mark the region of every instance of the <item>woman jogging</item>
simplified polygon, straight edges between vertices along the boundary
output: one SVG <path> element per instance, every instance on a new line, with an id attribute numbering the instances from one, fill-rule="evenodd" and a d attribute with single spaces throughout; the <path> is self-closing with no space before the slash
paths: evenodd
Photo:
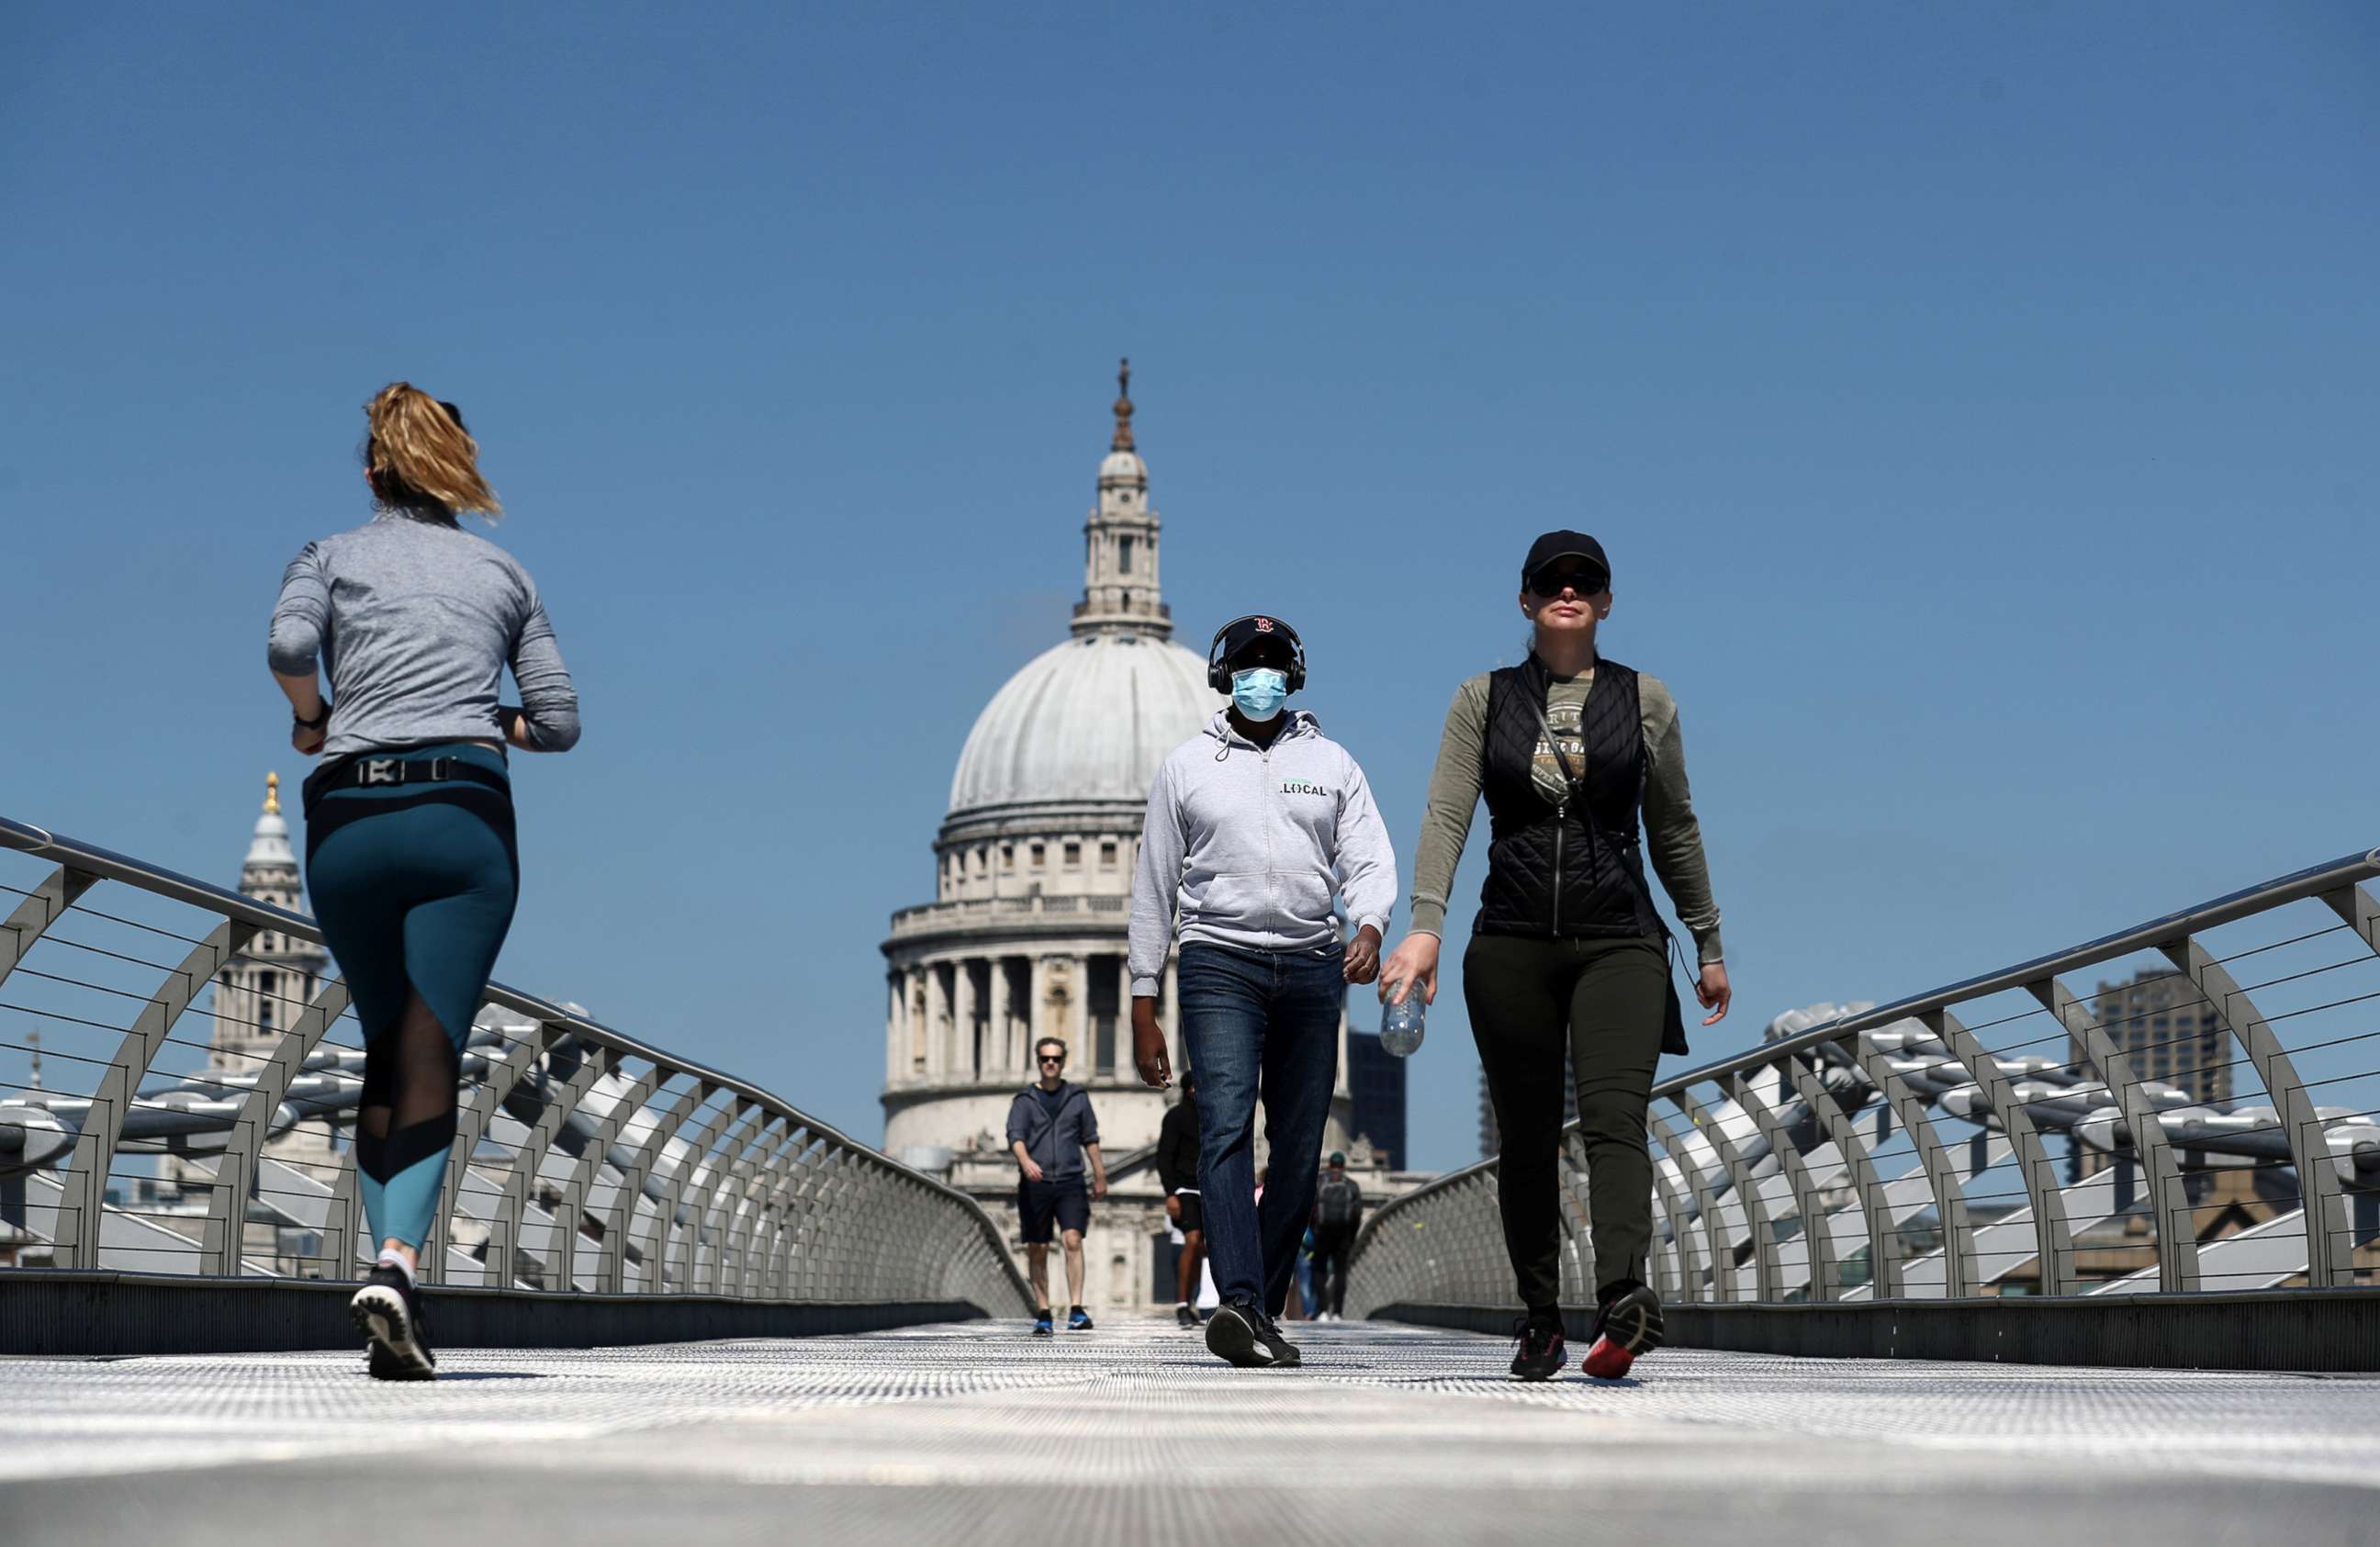
<path id="1" fill-rule="evenodd" d="M 1726 1014 L 1730 996 L 1698 824 L 1692 809 L 1674 703 L 1659 681 L 1598 656 L 1596 633 L 1611 610 L 1610 569 L 1599 542 L 1585 534 L 1559 530 L 1540 536 L 1525 558 L 1519 605 L 1535 630 L 1526 662 L 1466 680 L 1451 707 L 1429 789 L 1415 864 L 1413 930 L 1381 969 L 1383 1000 L 1415 990 L 1435 999 L 1446 897 L 1479 797 L 1486 795 L 1492 830 L 1488 876 L 1463 968 L 1464 997 L 1501 1135 L 1500 1203 L 1505 1238 L 1526 1313 L 1512 1373 L 1524 1380 L 1547 1380 L 1566 1361 L 1560 1312 L 1557 1193 L 1564 1054 L 1572 1058 L 1589 1185 L 1598 1310 L 1585 1371 L 1615 1379 L 1662 1339 L 1660 1303 L 1645 1280 L 1653 1181 L 1645 1119 L 1658 1056 L 1686 1051 L 1668 971 L 1666 937 L 1637 854 L 1640 808 L 1655 869 L 1699 949 L 1698 996 L 1713 1025 Z"/>
<path id="2" fill-rule="evenodd" d="M 370 1373 L 389 1381 L 435 1378 L 417 1287 L 417 1273 L 455 1130 L 459 1058 L 514 911 L 519 876 L 505 750 L 566 751 L 579 737 L 577 699 L 533 582 L 516 560 L 457 524 L 466 512 L 494 518 L 502 508 L 477 467 L 478 448 L 455 407 L 399 381 L 369 403 L 365 471 L 379 514 L 367 525 L 308 545 L 286 569 L 270 632 L 269 664 L 293 708 L 293 746 L 326 759 L 305 784 L 307 878 L 324 938 L 341 970 L 363 1033 L 367 1062 L 354 1144 L 364 1208 L 380 1255 L 350 1310 L 369 1340 Z M 522 693 L 519 708 L 499 704 L 501 672 L 509 665 Z M 318 662 L 329 669 L 330 695 L 318 682 Z"/>

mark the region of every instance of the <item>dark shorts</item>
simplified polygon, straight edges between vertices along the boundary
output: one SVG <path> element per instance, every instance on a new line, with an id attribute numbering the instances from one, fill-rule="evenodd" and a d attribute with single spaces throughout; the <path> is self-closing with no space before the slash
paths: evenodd
<path id="1" fill-rule="evenodd" d="M 1089 1212 L 1087 1188 L 1081 1178 L 1056 1180 L 1021 1180 L 1017 1197 L 1026 1244 L 1050 1244 L 1054 1228 L 1082 1233 L 1087 1229 Z"/>
<path id="2" fill-rule="evenodd" d="M 1201 1195 L 1195 1191 L 1185 1191 L 1177 1194 L 1180 1209 L 1177 1226 L 1184 1235 L 1203 1232 L 1203 1211 Z"/>

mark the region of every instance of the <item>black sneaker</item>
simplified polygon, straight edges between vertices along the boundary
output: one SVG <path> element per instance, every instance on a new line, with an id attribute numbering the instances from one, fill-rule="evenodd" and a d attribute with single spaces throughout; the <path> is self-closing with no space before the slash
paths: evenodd
<path id="1" fill-rule="evenodd" d="M 1045 1309 L 1038 1312 L 1032 1334 L 1035 1336 L 1053 1336 L 1053 1316 L 1051 1311 Z"/>
<path id="2" fill-rule="evenodd" d="M 1302 1356 L 1299 1349 L 1286 1339 L 1277 1323 L 1269 1314 L 1249 1307 L 1256 1314 L 1259 1340 L 1269 1348 L 1274 1356 L 1274 1363 L 1282 1367 L 1296 1367 L 1302 1365 Z"/>
<path id="3" fill-rule="evenodd" d="M 435 1357 L 429 1346 L 425 1314 L 416 1287 L 395 1267 L 376 1264 L 350 1302 L 351 1317 L 368 1340 L 368 1371 L 373 1378 L 390 1381 L 435 1380 L 437 1373 Z"/>
<path id="4" fill-rule="evenodd" d="M 1201 1324 L 1201 1319 L 1196 1311 L 1186 1303 L 1177 1305 L 1176 1319 L 1179 1325 L 1184 1328 L 1194 1328 Z"/>
<path id="5" fill-rule="evenodd" d="M 1262 1312 L 1250 1306 L 1226 1301 L 1207 1319 L 1205 1340 L 1210 1351 L 1232 1364 L 1243 1368 L 1269 1368 L 1280 1361 L 1273 1348 L 1264 1338 L 1260 1329 L 1267 1324 Z"/>
<path id="6" fill-rule="evenodd" d="M 1584 1372 L 1597 1379 L 1618 1379 L 1627 1375 L 1635 1357 L 1661 1347 L 1665 1333 L 1660 1303 L 1654 1290 L 1641 1284 L 1620 1283 L 1609 1287 L 1602 1298 L 1589 1350 L 1581 1363 Z"/>
<path id="7" fill-rule="evenodd" d="M 1559 1321 L 1524 1317 L 1515 1323 L 1515 1336 L 1520 1345 L 1510 1368 L 1513 1378 L 1536 1383 L 1548 1380 L 1568 1361 L 1563 1331 Z"/>
<path id="8" fill-rule="evenodd" d="M 1084 1332 L 1095 1329 L 1093 1321 L 1081 1307 L 1072 1307 L 1067 1325 L 1070 1332 Z"/>

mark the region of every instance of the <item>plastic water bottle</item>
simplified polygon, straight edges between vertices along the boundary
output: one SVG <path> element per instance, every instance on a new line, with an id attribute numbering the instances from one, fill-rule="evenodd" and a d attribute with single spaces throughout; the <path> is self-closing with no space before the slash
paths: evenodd
<path id="1" fill-rule="evenodd" d="M 1420 985 L 1415 982 L 1408 985 L 1403 999 L 1390 1003 L 1383 1008 L 1380 1029 L 1380 1041 L 1385 1051 L 1397 1058 L 1411 1057 L 1423 1044 L 1427 1006 Z"/>

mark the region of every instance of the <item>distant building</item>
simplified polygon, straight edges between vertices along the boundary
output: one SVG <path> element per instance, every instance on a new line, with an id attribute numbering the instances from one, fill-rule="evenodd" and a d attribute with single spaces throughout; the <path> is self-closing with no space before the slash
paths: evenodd
<path id="1" fill-rule="evenodd" d="M 1354 1101 L 1351 1126 L 1355 1134 L 1369 1141 L 1383 1167 L 1410 1162 L 1407 1142 L 1407 1060 L 1386 1052 L 1378 1034 L 1349 1030 L 1347 1082 Z"/>
<path id="2" fill-rule="evenodd" d="M 206 1072 L 241 1082 L 260 1075 L 280 1047 L 284 1034 L 296 1024 L 333 968 L 328 953 L 315 942 L 268 930 L 257 934 L 217 972 L 209 1016 L 212 1021 Z M 303 912 L 304 898 L 298 860 L 280 803 L 278 774 L 268 773 L 265 801 L 240 872 L 238 890 L 245 896 L 293 912 Z M 340 1137 L 329 1123 L 303 1122 L 264 1142 L 262 1154 L 303 1170 L 327 1184 L 334 1180 L 340 1162 Z M 214 1163 L 167 1156 L 159 1173 L 169 1185 L 196 1189 L 212 1183 Z"/>
<path id="3" fill-rule="evenodd" d="M 2176 972 L 2142 972 L 2127 984 L 2100 984 L 2087 1005 L 2111 1041 L 2125 1057 L 2134 1079 L 2164 1084 L 2187 1093 L 2192 1101 L 2210 1105 L 2228 1102 L 2232 1098 L 2231 1044 L 2216 1010 L 2188 977 Z M 2094 1175 L 2107 1166 L 2110 1156 L 2077 1144 L 2069 1173 L 2077 1178 Z M 2079 1039 L 2070 1038 L 2070 1054 L 2077 1068 L 2097 1073 Z"/>

